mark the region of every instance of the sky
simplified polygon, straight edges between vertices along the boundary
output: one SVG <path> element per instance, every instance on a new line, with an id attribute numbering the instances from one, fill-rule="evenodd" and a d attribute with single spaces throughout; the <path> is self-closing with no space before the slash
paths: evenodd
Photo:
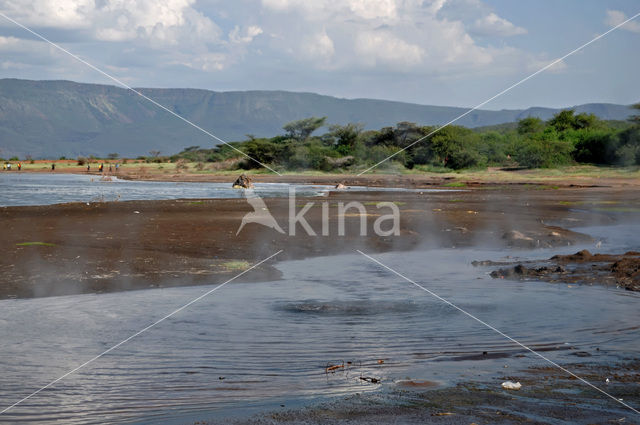
<path id="1" fill-rule="evenodd" d="M 200 88 L 218 91 L 243 90 L 282 90 L 312 92 L 346 98 L 375 98 L 424 104 L 473 107 L 640 11 L 639 0 L 275 0 L 0 0 L 0 12 L 37 32 L 104 71 L 134 87 Z M 640 101 L 640 16 L 610 34 L 484 106 L 484 109 L 524 108 L 532 106 L 561 107 L 593 102 L 630 104 Z M 61 52 L 0 16 L 0 77 L 115 84 L 111 80 Z"/>

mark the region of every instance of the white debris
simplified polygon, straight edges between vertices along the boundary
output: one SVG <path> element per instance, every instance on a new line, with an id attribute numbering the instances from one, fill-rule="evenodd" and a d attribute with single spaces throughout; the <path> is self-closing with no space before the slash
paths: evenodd
<path id="1" fill-rule="evenodd" d="M 520 389 L 522 385 L 518 382 L 515 383 L 510 381 L 506 381 L 501 384 L 502 388 L 509 390 L 518 390 Z"/>
<path id="2" fill-rule="evenodd" d="M 133 211 L 134 214 L 140 214 L 140 212 L 138 211 Z"/>

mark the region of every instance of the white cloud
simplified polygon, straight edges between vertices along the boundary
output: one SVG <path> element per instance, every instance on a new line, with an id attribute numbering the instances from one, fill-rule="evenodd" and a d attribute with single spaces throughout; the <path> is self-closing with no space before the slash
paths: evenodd
<path id="1" fill-rule="evenodd" d="M 37 30 L 41 28 L 55 28 L 63 30 L 77 43 L 126 43 L 128 50 L 132 49 L 141 57 L 157 60 L 157 66 L 178 64 L 177 58 L 183 61 L 184 66 L 207 71 L 222 70 L 238 62 L 246 53 L 247 46 L 264 31 L 257 25 L 237 25 L 225 36 L 222 30 L 212 19 L 196 9 L 195 0 L 25 0 L 19 3 L 9 0 L 0 0 L 0 10 L 17 21 Z"/>
<path id="2" fill-rule="evenodd" d="M 525 55 L 522 51 L 504 46 L 496 47 L 479 45 L 472 35 L 478 33 L 506 36 L 526 33 L 525 29 L 517 26 L 493 13 L 479 0 L 294 0 L 261 0 L 263 16 L 272 17 L 274 25 L 264 27 L 273 48 L 283 54 L 287 54 L 294 60 L 307 61 L 323 69 L 346 70 L 384 70 L 398 72 L 449 76 L 459 73 L 476 72 L 495 73 L 491 66 L 497 62 L 504 63 L 520 61 Z M 317 44 L 313 49 L 309 49 L 311 37 L 300 37 L 300 34 L 327 33 L 331 34 L 332 47 L 330 63 L 313 57 L 312 53 L 322 54 L 323 50 Z M 451 10 L 462 7 L 463 2 L 465 13 L 474 17 L 469 23 L 450 15 Z M 299 54 L 306 49 L 307 54 Z"/>
<path id="3" fill-rule="evenodd" d="M 252 42 L 254 38 L 263 33 L 263 29 L 258 26 L 253 25 L 246 28 L 243 36 L 241 33 L 240 27 L 236 25 L 233 30 L 229 34 L 229 40 L 234 43 L 248 43 Z"/>
<path id="4" fill-rule="evenodd" d="M 626 15 L 622 12 L 617 10 L 607 10 L 606 13 L 605 24 L 612 27 L 619 25 L 628 19 Z M 640 24 L 636 21 L 630 21 L 619 28 L 636 33 L 640 33 Z"/>
<path id="5" fill-rule="evenodd" d="M 399 68 L 405 66 L 412 66 L 421 63 L 424 52 L 422 48 L 398 38 L 388 31 L 368 31 L 357 34 L 355 45 L 355 50 L 361 60 L 369 66 L 375 66 L 379 64 L 384 64 L 389 65 L 393 68 Z"/>
<path id="6" fill-rule="evenodd" d="M 383 20 L 392 20 L 396 18 L 399 7 L 403 2 L 410 2 L 416 0 L 315 0 L 311 1 L 307 0 L 261 0 L 262 5 L 267 9 L 279 12 L 291 12 L 296 11 L 302 13 L 306 19 L 313 20 L 321 20 L 336 19 L 340 20 L 348 16 L 368 20 L 376 19 Z"/>
<path id="7" fill-rule="evenodd" d="M 0 8 L 4 13 L 22 23 L 29 26 L 42 26 L 56 28 L 74 29 L 83 28 L 89 28 L 91 23 L 87 18 L 95 8 L 94 0 L 27 0 L 19 2 L 8 0 L 4 0 L 0 2 Z"/>
<path id="8" fill-rule="evenodd" d="M 174 45 L 180 42 L 206 38 L 216 41 L 222 33 L 216 24 L 207 17 L 193 8 L 194 0 L 104 0 L 99 2 L 92 0 L 27 0 L 19 2 L 0 0 L 0 10 L 25 25 L 36 28 L 45 27 L 72 30 L 81 29 L 97 40 L 112 41 L 120 41 L 143 40 L 153 43 Z"/>
<path id="9" fill-rule="evenodd" d="M 397 12 L 397 3 L 393 0 L 349 0 L 348 2 L 349 9 L 356 15 L 365 19 L 383 18 L 384 19 L 395 19 Z"/>
<path id="10" fill-rule="evenodd" d="M 333 41 L 327 34 L 325 29 L 323 27 L 322 31 L 316 33 L 311 36 L 305 38 L 301 46 L 301 54 L 311 61 L 318 61 L 321 65 L 326 67 L 335 52 L 335 49 Z"/>
<path id="11" fill-rule="evenodd" d="M 172 62 L 175 65 L 183 65 L 193 69 L 210 72 L 211 71 L 222 71 L 231 64 L 229 58 L 226 54 L 220 53 L 207 53 L 191 56 L 181 55 L 176 60 Z"/>
<path id="12" fill-rule="evenodd" d="M 480 35 L 485 35 L 503 37 L 525 34 L 528 33 L 526 29 L 515 25 L 509 21 L 499 16 L 492 12 L 485 16 L 476 20 L 472 28 L 473 32 Z"/>

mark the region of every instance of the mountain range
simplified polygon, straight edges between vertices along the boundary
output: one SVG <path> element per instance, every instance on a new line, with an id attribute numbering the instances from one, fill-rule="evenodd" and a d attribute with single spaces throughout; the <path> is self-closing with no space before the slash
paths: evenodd
<path id="1" fill-rule="evenodd" d="M 102 156 L 112 153 L 128 156 L 146 155 L 153 149 L 166 154 L 177 153 L 185 147 L 196 145 L 207 147 L 220 143 L 129 90 L 109 85 L 86 84 L 69 81 L 38 81 L 14 79 L 0 79 L 0 157 L 30 155 L 34 158 L 74 157 L 80 155 Z M 375 99 L 346 99 L 311 93 L 279 91 L 238 91 L 220 92 L 198 89 L 181 89 L 139 88 L 141 93 L 225 141 L 245 140 L 247 134 L 264 137 L 282 134 L 282 126 L 290 121 L 313 116 L 326 116 L 328 124 L 362 123 L 366 129 L 377 129 L 404 121 L 425 125 L 443 124 L 466 112 L 468 108 L 423 105 Z M 528 116 L 535 116 L 546 120 L 561 109 L 533 107 L 523 110 L 475 110 L 455 123 L 470 127 L 478 127 L 513 122 Z M 623 120 L 633 113 L 629 106 L 603 103 L 570 106 L 577 112 L 592 113 L 605 120 Z"/>

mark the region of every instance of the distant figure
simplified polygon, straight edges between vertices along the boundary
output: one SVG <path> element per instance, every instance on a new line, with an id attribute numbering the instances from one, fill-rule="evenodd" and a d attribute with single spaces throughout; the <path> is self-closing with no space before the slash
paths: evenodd
<path id="1" fill-rule="evenodd" d="M 87 164 L 87 172 L 90 172 L 90 164 Z"/>
<path id="2" fill-rule="evenodd" d="M 7 170 L 10 171 L 11 171 L 12 164 L 10 163 L 8 163 L 7 166 Z"/>
<path id="3" fill-rule="evenodd" d="M 253 184 L 250 177 L 249 177 L 245 174 L 243 174 L 238 177 L 234 183 L 233 182 L 232 188 L 237 189 L 251 189 L 253 188 Z"/>
<path id="4" fill-rule="evenodd" d="M 102 172 L 103 170 L 103 166 L 102 162 L 99 166 L 99 172 Z"/>
<path id="5" fill-rule="evenodd" d="M 51 168 L 52 171 L 55 171 L 55 163 L 52 163 Z"/>
<path id="6" fill-rule="evenodd" d="M 17 166 L 18 167 L 18 171 L 22 170 L 21 169 L 21 163 L 19 162 Z"/>
<path id="7" fill-rule="evenodd" d="M 7 169 L 7 165 L 5 162 L 3 165 L 3 171 L 6 171 Z"/>
<path id="8" fill-rule="evenodd" d="M 112 166 L 113 165 L 109 164 L 109 171 L 111 174 L 112 170 Z"/>
<path id="9" fill-rule="evenodd" d="M 116 163 L 115 166 L 116 173 L 118 172 L 119 168 L 119 163 Z"/>

